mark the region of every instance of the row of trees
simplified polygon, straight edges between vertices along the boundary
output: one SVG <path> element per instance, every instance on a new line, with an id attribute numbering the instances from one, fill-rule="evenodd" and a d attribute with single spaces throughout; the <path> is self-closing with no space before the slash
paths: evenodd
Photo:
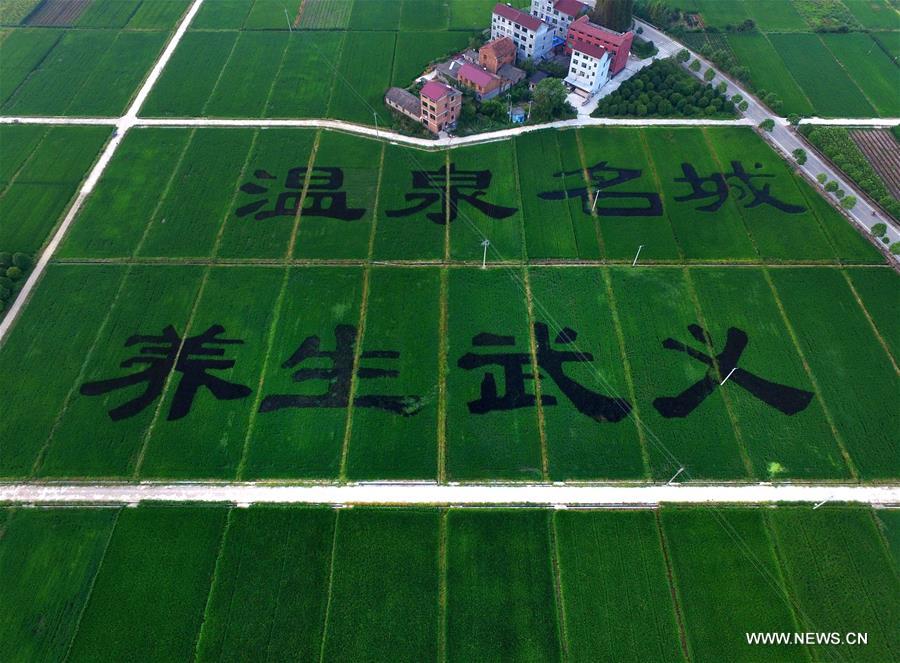
<path id="1" fill-rule="evenodd" d="M 25 254 L 21 253 L 16 253 L 0 252 L 0 310 L 4 309 L 8 301 L 13 298 L 16 282 L 20 281 L 25 275 L 32 265 L 31 258 Z"/>
<path id="2" fill-rule="evenodd" d="M 625 116 L 688 117 L 735 117 L 735 104 L 722 94 L 722 86 L 704 85 L 670 59 L 655 62 L 621 85 L 615 92 L 602 99 L 593 113 L 594 117 Z"/>
<path id="3" fill-rule="evenodd" d="M 900 219 L 900 202 L 891 196 L 884 182 L 852 139 L 847 129 L 840 127 L 802 125 L 800 129 L 801 133 L 864 191 L 868 194 L 895 219 Z"/>
<path id="4" fill-rule="evenodd" d="M 618 32 L 624 32 L 631 28 L 633 21 L 633 16 L 634 0 L 597 0 L 591 14 L 591 21 Z"/>

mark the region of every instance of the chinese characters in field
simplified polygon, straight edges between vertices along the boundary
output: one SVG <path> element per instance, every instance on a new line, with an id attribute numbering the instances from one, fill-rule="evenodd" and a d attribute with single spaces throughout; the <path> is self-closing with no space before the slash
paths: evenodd
<path id="1" fill-rule="evenodd" d="M 291 168 L 280 185 L 278 177 L 264 170 L 255 170 L 254 180 L 241 185 L 240 191 L 253 197 L 236 209 L 237 216 L 264 220 L 276 217 L 294 217 L 301 212 L 306 216 L 355 221 L 363 217 L 367 209 L 351 207 L 348 202 L 344 169 L 334 166 L 317 166 L 311 169 L 303 166 Z M 490 201 L 493 172 L 489 170 L 462 170 L 452 163 L 432 171 L 412 170 L 410 190 L 403 195 L 409 207 L 385 211 L 387 218 L 405 218 L 424 213 L 425 218 L 439 226 L 457 219 L 465 205 L 494 220 L 511 218 L 519 210 Z M 587 168 L 552 173 L 561 183 L 560 188 L 535 194 L 540 199 L 551 203 L 572 198 L 580 199 L 583 214 L 588 215 L 634 217 L 660 217 L 664 213 L 662 197 L 657 191 L 631 191 L 643 175 L 643 170 L 611 164 L 604 160 Z M 687 185 L 687 193 L 673 196 L 673 202 L 680 204 L 693 203 L 696 211 L 710 213 L 718 211 L 731 196 L 745 208 L 767 206 L 787 214 L 798 214 L 805 211 L 805 207 L 780 200 L 771 192 L 771 182 L 761 183 L 776 176 L 762 172 L 763 165 L 755 162 L 750 170 L 739 160 L 730 162 L 731 170 L 702 176 L 690 162 L 681 164 L 683 177 L 674 178 L 673 183 Z"/>
<path id="2" fill-rule="evenodd" d="M 595 357 L 577 347 L 578 331 L 565 326 L 553 335 L 547 323 L 537 322 L 532 327 L 534 351 L 516 351 L 516 337 L 490 332 L 477 333 L 471 340 L 472 350 L 458 357 L 457 368 L 482 375 L 478 395 L 467 402 L 469 413 L 476 415 L 538 406 L 538 396 L 528 387 L 539 376 L 544 383 L 552 382 L 579 413 L 599 423 L 616 423 L 627 417 L 633 408 L 628 400 L 592 389 L 570 376 L 566 365 L 591 364 Z M 143 384 L 144 392 L 108 411 L 113 422 L 132 417 L 153 405 L 171 383 L 174 393 L 166 418 L 174 421 L 186 416 L 203 391 L 218 400 L 246 399 L 252 392 L 250 387 L 230 381 L 214 373 L 234 368 L 237 359 L 224 357 L 229 346 L 243 345 L 243 340 L 224 338 L 225 328 L 215 324 L 199 335 L 182 338 L 170 324 L 158 335 L 134 335 L 125 340 L 125 347 L 138 346 L 137 354 L 120 363 L 121 369 L 144 368 L 126 375 L 82 384 L 80 391 L 84 396 L 97 396 Z M 309 409 L 354 407 L 379 409 L 401 417 L 415 416 L 423 407 L 423 397 L 415 394 L 355 394 L 355 384 L 365 380 L 399 378 L 400 351 L 391 349 L 361 350 L 356 326 L 341 324 L 333 329 L 333 349 L 323 349 L 322 339 L 315 334 L 302 340 L 293 354 L 282 362 L 280 370 L 293 370 L 292 379 L 298 386 L 311 381 L 319 393 L 264 393 L 257 411 L 263 414 L 290 408 Z M 713 338 L 696 323 L 687 327 L 697 346 L 693 347 L 669 337 L 662 342 L 663 349 L 676 351 L 708 367 L 704 375 L 677 395 L 657 397 L 652 404 L 664 418 L 686 418 L 728 380 L 769 407 L 791 416 L 806 409 L 814 395 L 810 392 L 770 381 L 738 366 L 749 340 L 745 331 L 729 327 L 722 351 L 712 355 Z M 541 394 L 541 406 L 558 406 L 557 396 Z M 530 339 L 520 339 L 519 347 L 528 347 Z M 659 362 L 674 360 L 661 355 Z"/>

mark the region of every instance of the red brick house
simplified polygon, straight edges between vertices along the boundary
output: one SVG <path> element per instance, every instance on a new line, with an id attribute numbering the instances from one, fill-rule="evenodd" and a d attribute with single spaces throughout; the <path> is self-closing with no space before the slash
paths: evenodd
<path id="1" fill-rule="evenodd" d="M 421 103 L 421 121 L 432 133 L 438 133 L 454 125 L 459 117 L 462 103 L 462 94 L 454 88 L 441 82 L 432 80 L 425 84 L 420 93 Z"/>
<path id="2" fill-rule="evenodd" d="M 566 37 L 566 53 L 571 54 L 574 45 L 588 45 L 602 47 L 609 53 L 612 59 L 609 72 L 610 76 L 614 76 L 624 69 L 627 63 L 629 53 L 634 37 L 634 32 L 619 33 L 590 22 L 588 16 L 581 16 L 570 24 Z"/>
<path id="3" fill-rule="evenodd" d="M 479 64 L 490 73 L 497 74 L 499 69 L 506 64 L 514 65 L 516 60 L 516 46 L 512 39 L 508 37 L 500 37 L 489 42 L 479 49 Z"/>
<path id="4" fill-rule="evenodd" d="M 457 80 L 460 85 L 470 88 L 474 91 L 479 101 L 483 101 L 495 97 L 502 91 L 503 79 L 499 76 L 474 65 L 466 62 L 459 70 L 457 76 Z"/>

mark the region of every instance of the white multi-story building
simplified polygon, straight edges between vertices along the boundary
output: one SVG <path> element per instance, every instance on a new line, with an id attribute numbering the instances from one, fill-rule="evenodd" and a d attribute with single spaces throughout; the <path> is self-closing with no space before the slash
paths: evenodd
<path id="1" fill-rule="evenodd" d="M 525 59 L 530 58 L 536 61 L 542 60 L 554 47 L 554 37 L 556 33 L 553 27 L 535 16 L 517 9 L 507 4 L 497 3 L 493 10 L 491 28 L 491 40 L 503 37 L 509 37 L 516 45 L 518 59 Z"/>
<path id="2" fill-rule="evenodd" d="M 570 24 L 577 18 L 589 12 L 590 7 L 578 0 L 531 0 L 531 14 L 551 26 L 558 37 L 565 38 Z"/>
<path id="3" fill-rule="evenodd" d="M 609 79 L 610 66 L 612 59 L 609 52 L 604 47 L 591 44 L 578 44 L 573 47 L 569 71 L 565 82 L 589 96 L 593 95 L 603 87 Z"/>

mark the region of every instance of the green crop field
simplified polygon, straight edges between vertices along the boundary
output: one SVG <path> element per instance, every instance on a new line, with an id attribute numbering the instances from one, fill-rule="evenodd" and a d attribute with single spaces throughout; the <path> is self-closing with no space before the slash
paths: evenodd
<path id="1" fill-rule="evenodd" d="M 152 128 L 131 131 L 71 228 L 32 303 L 0 352 L 0 366 L 27 367 L 25 387 L 0 404 L 0 430 L 16 428 L 15 443 L 0 448 L 0 476 L 83 477 L 509 480 L 662 479 L 684 465 L 692 478 L 748 480 L 883 480 L 898 471 L 891 438 L 897 326 L 889 292 L 896 277 L 873 247 L 746 129 L 606 129 L 535 133 L 504 143 L 430 152 L 324 131 L 292 129 Z M 198 386 L 186 398 L 180 371 L 143 393 L 133 382 L 134 334 L 156 338 L 165 333 L 224 344 L 215 384 Z M 10 193 L 45 140 L 35 127 L 9 127 L 11 158 L 0 162 Z M 80 306 L 65 310 L 46 292 L 73 281 L 92 285 L 73 294 Z M 10 415 L 40 389 L 43 410 L 23 427 Z M 736 188 L 716 194 L 702 185 L 716 172 Z M 816 307 L 837 322 L 824 328 L 806 302 L 825 298 Z M 87 312 L 90 322 L 69 339 L 67 330 Z M 54 320 L 35 334 L 27 332 L 32 320 Z M 732 368 L 742 370 L 730 383 L 713 388 Z M 848 400 L 848 390 L 874 396 Z"/>
<path id="2" fill-rule="evenodd" d="M 0 650 L 7 661 L 175 658 L 208 661 L 236 655 L 262 654 L 277 660 L 467 660 L 478 659 L 596 661 L 770 660 L 776 645 L 746 645 L 745 632 L 867 632 L 868 645 L 779 646 L 777 660 L 892 660 L 897 653 L 898 567 L 878 529 L 893 526 L 895 513 L 848 507 L 752 509 L 664 508 L 653 510 L 423 509 L 295 507 L 145 506 L 134 508 L 0 509 L 0 580 L 8 590 L 0 604 Z"/>

